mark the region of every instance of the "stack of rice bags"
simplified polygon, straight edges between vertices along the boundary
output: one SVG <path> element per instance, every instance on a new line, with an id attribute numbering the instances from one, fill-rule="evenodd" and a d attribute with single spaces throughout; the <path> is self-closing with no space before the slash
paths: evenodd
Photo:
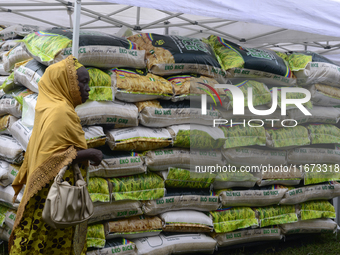
<path id="1" fill-rule="evenodd" d="M 337 224 L 328 218 L 335 218 L 334 207 L 327 201 L 339 195 L 338 186 L 339 175 L 333 171 L 336 165 L 321 166 L 329 173 L 316 173 L 316 168 L 312 171 L 312 166 L 303 164 L 334 164 L 338 162 L 338 153 L 333 146 L 339 142 L 339 130 L 335 125 L 339 119 L 339 112 L 336 108 L 315 106 L 317 102 L 313 98 L 312 90 L 312 102 L 308 102 L 303 105 L 311 112 L 312 116 L 306 116 L 293 105 L 288 105 L 287 116 L 280 116 L 280 108 L 269 116 L 261 116 L 255 115 L 245 108 L 245 116 L 233 116 L 232 111 L 220 111 L 222 117 L 236 121 L 246 120 L 245 127 L 241 124 L 220 128 L 225 130 L 226 142 L 222 151 L 227 163 L 236 166 L 247 166 L 254 171 L 260 170 L 260 179 L 256 182 L 258 187 L 251 188 L 255 183 L 238 177 L 239 184 L 230 183 L 223 187 L 215 180 L 214 189 L 228 188 L 216 191 L 220 196 L 224 208 L 212 213 L 214 220 L 215 237 L 220 247 L 254 241 L 280 239 L 283 234 L 329 231 L 335 231 Z M 253 85 L 262 82 L 271 87 L 270 93 L 275 86 L 288 86 L 301 85 L 301 80 L 295 79 L 291 71 L 295 69 L 290 65 L 290 56 L 280 53 L 255 49 L 243 48 L 216 36 L 210 36 L 207 41 L 212 45 L 219 60 L 233 83 L 242 90 L 245 96 L 245 104 L 247 108 L 247 90 L 241 88 L 252 83 L 253 91 L 253 104 L 256 109 L 263 110 L 269 109 L 272 105 L 269 92 L 269 100 L 266 92 L 254 96 L 259 89 Z M 246 123 L 251 119 L 277 119 L 277 124 L 265 123 L 265 128 L 261 136 L 252 134 L 263 127 L 251 128 Z M 238 139 L 243 135 L 241 130 L 245 130 L 245 141 L 238 146 L 261 145 L 265 146 L 234 148 L 232 144 L 234 140 L 231 134 L 239 128 Z M 282 74 L 275 72 L 275 65 L 269 62 L 280 58 L 286 69 L 286 77 Z M 295 119 L 299 125 L 295 127 L 279 127 L 281 120 L 286 118 Z M 288 93 L 287 98 L 297 99 L 306 97 L 301 93 Z M 256 81 L 243 81 L 239 84 L 232 81 L 248 77 Z M 281 91 L 278 87 L 278 105 L 281 105 Z M 284 125 L 295 126 L 295 122 L 285 121 Z M 318 185 L 309 186 L 299 185 L 303 178 L 305 185 L 314 184 Z M 257 140 L 262 140 L 262 144 L 253 142 Z M 305 74 L 310 75 L 306 70 Z M 273 167 L 268 168 L 269 164 Z M 278 63 L 276 68 L 280 67 Z"/>
<path id="2" fill-rule="evenodd" d="M 18 84 L 14 84 L 14 76 L 13 71 L 16 65 L 19 66 L 20 62 L 31 58 L 21 47 L 19 40 L 29 33 L 35 31 L 36 27 L 29 26 L 15 25 L 4 29 L 0 31 L 0 212 L 0 239 L 7 241 L 12 230 L 17 210 L 23 194 L 23 189 L 19 194 L 16 200 L 13 202 L 14 191 L 11 186 L 14 179 L 17 174 L 23 160 L 24 152 L 24 148 L 12 133 L 11 129 L 18 121 L 22 115 L 22 98 L 33 93 L 24 87 Z"/>

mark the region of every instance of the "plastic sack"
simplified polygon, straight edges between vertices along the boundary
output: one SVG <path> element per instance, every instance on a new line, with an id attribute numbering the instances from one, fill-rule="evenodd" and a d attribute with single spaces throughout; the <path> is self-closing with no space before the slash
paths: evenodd
<path id="1" fill-rule="evenodd" d="M 111 76 L 111 83 L 114 88 L 115 93 L 115 97 L 120 100 L 127 102 L 136 102 L 156 99 L 160 98 L 167 99 L 171 99 L 173 95 L 173 91 L 171 83 L 165 79 L 161 77 L 147 72 L 147 70 L 114 68 L 107 73 Z"/>
<path id="2" fill-rule="evenodd" d="M 13 229 L 16 217 L 17 211 L 12 209 L 12 210 L 7 211 L 5 219 L 5 225 L 9 227 L 11 229 Z"/>
<path id="3" fill-rule="evenodd" d="M 340 72 L 339 67 L 331 61 L 325 57 L 314 52 L 306 51 L 304 52 L 294 52 L 288 55 L 287 60 L 291 69 L 294 73 L 297 78 L 297 83 L 302 86 L 311 85 L 317 83 L 321 83 L 327 85 L 340 87 Z"/>
<path id="4" fill-rule="evenodd" d="M 266 144 L 268 147 L 275 148 L 281 148 L 308 145 L 310 144 L 310 141 L 308 131 L 304 126 L 294 126 L 296 127 L 278 128 L 270 128 L 266 129 Z"/>
<path id="5" fill-rule="evenodd" d="M 216 174 L 207 172 L 198 172 L 195 170 L 190 170 L 177 168 L 169 167 L 168 171 L 164 171 L 158 172 L 157 173 L 162 176 L 165 181 L 165 185 L 166 187 L 177 188 L 187 188 L 200 189 L 209 188 L 214 181 Z"/>
<path id="6" fill-rule="evenodd" d="M 20 118 L 22 114 L 21 105 L 13 96 L 6 94 L 0 97 L 0 116 L 8 115 L 9 114 L 17 118 Z"/>
<path id="7" fill-rule="evenodd" d="M 225 171 L 218 171 L 217 175 L 213 184 L 214 189 L 225 189 L 233 187 L 243 187 L 250 188 L 254 186 L 259 179 L 258 175 L 256 172 L 252 173 L 244 171 L 243 172 L 236 168 L 235 169 L 231 168 L 225 168 Z"/>
<path id="8" fill-rule="evenodd" d="M 97 166 L 89 165 L 89 173 L 90 177 L 115 177 L 131 175 L 145 173 L 146 171 L 146 166 L 144 163 L 143 158 L 139 154 L 132 152 L 114 152 L 109 149 L 105 147 L 97 148 L 101 150 L 103 154 L 103 158 L 100 164 Z"/>
<path id="9" fill-rule="evenodd" d="M 288 86 L 295 85 L 296 81 L 293 76 L 288 64 L 283 58 L 274 51 L 261 49 L 243 47 L 232 42 L 212 34 L 206 41 L 211 45 L 222 66 L 223 69 L 226 70 L 229 78 L 239 78 L 254 79 L 269 84 L 284 86 Z"/>
<path id="10" fill-rule="evenodd" d="M 128 200 L 124 201 L 114 201 L 109 203 L 105 203 L 99 202 L 94 203 L 94 212 L 90 219 L 89 218 L 89 223 L 93 223 L 98 222 L 110 220 L 118 218 L 124 218 L 143 214 L 142 209 L 142 205 L 140 201 L 132 200 Z"/>
<path id="11" fill-rule="evenodd" d="M 293 149 L 287 151 L 287 158 L 288 164 L 294 164 L 298 165 L 307 164 L 321 164 L 325 163 L 336 164 L 340 162 L 340 151 L 336 150 L 323 148 L 305 147 L 302 147 Z"/>
<path id="12" fill-rule="evenodd" d="M 222 157 L 220 150 L 202 150 L 171 148 L 166 148 L 164 149 L 148 151 L 142 154 L 145 156 L 145 163 L 150 171 L 159 171 L 166 170 L 170 167 L 189 169 L 195 168 L 195 165 L 203 166 L 204 165 L 208 166 L 213 165 L 224 165 L 225 163 Z M 191 163 L 195 162 L 195 164 Z"/>
<path id="13" fill-rule="evenodd" d="M 184 74 L 182 75 L 174 75 L 166 78 L 170 81 L 174 90 L 174 94 L 180 98 L 184 99 L 185 98 L 194 99 L 195 96 L 198 100 L 202 94 L 206 94 L 213 88 L 217 93 L 221 97 L 225 96 L 225 91 L 221 88 L 215 88 L 215 85 L 220 83 L 212 78 L 204 76 L 197 74 L 192 74 L 188 75 Z M 215 101 L 217 98 L 214 94 Z"/>
<path id="14" fill-rule="evenodd" d="M 3 83 L 7 80 L 8 76 L 4 76 L 0 76 L 0 88 L 1 87 Z M 0 75 L 1 75 L 1 69 L 0 70 Z M 0 68 L 1 68 L 1 64 L 0 63 Z"/>
<path id="15" fill-rule="evenodd" d="M 328 107 L 335 106 L 340 106 L 340 88 L 333 87 L 331 86 L 319 84 L 316 84 L 311 86 L 310 85 L 309 89 L 311 93 L 311 100 L 314 106 L 315 105 L 324 106 Z"/>
<path id="16" fill-rule="evenodd" d="M 8 129 L 18 120 L 16 117 L 10 115 L 6 115 L 2 117 L 0 117 L 0 134 L 10 134 Z"/>
<path id="17" fill-rule="evenodd" d="M 311 144 L 339 144 L 340 142 L 340 129 L 338 128 L 334 125 L 328 124 L 310 124 L 306 126 L 308 127 L 307 128 L 310 136 Z"/>
<path id="18" fill-rule="evenodd" d="M 235 148 L 225 149 L 221 151 L 228 164 L 239 166 L 247 166 L 247 165 L 251 166 L 274 165 L 284 165 L 287 163 L 286 158 L 286 151 L 281 151 L 277 150 L 277 151 L 253 148 L 249 147 L 250 148 Z"/>
<path id="19" fill-rule="evenodd" d="M 214 228 L 215 233 L 224 233 L 233 231 L 239 229 L 251 227 L 258 227 L 258 221 L 255 216 L 255 212 L 251 208 L 247 207 L 233 207 L 231 208 L 221 209 L 216 211 L 210 212 L 213 218 Z"/>
<path id="20" fill-rule="evenodd" d="M 92 202 L 110 202 L 110 195 L 109 184 L 107 180 L 102 178 L 95 177 L 91 177 L 90 179 L 89 177 L 88 189 Z"/>
<path id="21" fill-rule="evenodd" d="M 165 197 L 154 200 L 145 201 L 142 208 L 145 215 L 156 215 L 170 211 L 183 210 L 209 211 L 217 210 L 220 206 L 219 197 L 209 193 L 205 195 L 200 192 L 196 192 L 196 190 L 192 189 L 187 189 L 190 190 L 190 194 L 180 192 L 178 193 L 172 192 L 172 190 L 178 190 L 176 189 L 167 189 L 167 193 Z M 181 187 L 180 191 L 184 190 Z"/>
<path id="22" fill-rule="evenodd" d="M 334 219 L 336 218 L 336 214 L 334 206 L 329 202 L 327 201 L 309 201 L 300 204 L 299 212 L 301 219 L 301 220 L 305 220 L 321 218 L 330 218 Z"/>
<path id="23" fill-rule="evenodd" d="M 15 47 L 19 42 L 20 44 L 20 40 L 5 40 L 7 41 L 0 42 L 0 47 L 1 51 L 8 51 Z M 0 38 L 1 36 L 1 34 L 2 30 L 0 33 Z"/>
<path id="24" fill-rule="evenodd" d="M 135 216 L 124 219 L 118 219 L 114 221 L 107 222 L 105 225 L 106 239 L 110 239 L 118 237 L 129 238 L 137 238 L 147 236 L 151 236 L 158 235 L 162 228 L 162 222 L 160 218 L 156 216 L 145 216 L 141 215 L 139 216 Z"/>
<path id="25" fill-rule="evenodd" d="M 163 179 L 155 173 L 150 172 L 146 174 L 141 174 L 123 177 L 111 178 L 109 180 L 112 186 L 112 197 L 115 201 L 128 199 L 135 200 L 152 200 L 157 199 L 164 196 L 165 192 Z"/>
<path id="26" fill-rule="evenodd" d="M 34 126 L 35 112 L 35 108 L 37 101 L 38 94 L 34 93 L 35 94 L 31 94 L 23 98 L 22 111 L 22 124 L 28 127 L 32 127 Z"/>
<path id="27" fill-rule="evenodd" d="M 136 106 L 132 104 L 125 103 L 117 101 L 113 102 L 105 101 L 95 101 L 87 100 L 84 104 L 78 105 L 75 109 L 80 119 L 82 125 L 113 125 L 117 128 L 127 127 L 134 126 L 138 126 L 138 111 Z"/>
<path id="28" fill-rule="evenodd" d="M 262 227 L 281 224 L 297 222 L 298 218 L 295 210 L 295 206 L 291 205 L 276 205 L 272 206 L 262 207 L 258 207 L 255 209 L 258 219 L 259 219 L 260 227 Z"/>
<path id="29" fill-rule="evenodd" d="M 198 124 L 210 126 L 213 122 L 213 120 L 219 118 L 219 113 L 216 109 L 212 108 L 208 109 L 206 115 L 202 115 L 201 112 L 200 106 L 193 106 L 189 100 L 185 100 L 180 102 L 173 102 L 162 100 L 153 100 L 151 101 L 147 101 L 135 103 L 139 111 L 139 119 L 140 123 L 144 126 L 153 127 L 165 127 L 173 125 L 186 124 Z"/>
<path id="30" fill-rule="evenodd" d="M 13 230 L 5 225 L 4 227 L 0 227 L 0 239 L 8 242 L 12 231 Z"/>
<path id="31" fill-rule="evenodd" d="M 306 97 L 307 96 L 303 93 L 295 92 L 287 92 L 285 98 L 288 99 L 302 99 Z M 283 88 L 276 88 L 277 90 L 277 105 L 280 109 L 281 108 L 282 102 L 281 89 Z M 302 105 L 308 109 L 312 109 L 313 107 L 312 102 L 311 100 L 307 102 L 302 104 Z M 294 109 L 298 109 L 296 105 L 294 104 L 286 104 L 286 108 L 287 110 Z M 272 101 L 274 100 L 273 89 L 273 87 L 270 91 L 272 97 Z M 269 104 L 269 107 L 272 107 L 272 103 L 271 101 Z"/>
<path id="32" fill-rule="evenodd" d="M 162 35 L 151 33 L 144 33 L 131 36 L 128 39 L 137 44 L 146 51 L 147 67 L 152 73 L 160 75 L 167 75 L 187 73 L 195 73 L 211 77 L 213 77 L 220 82 L 223 83 L 225 78 L 225 72 L 221 68 L 210 46 L 196 38 L 192 38 L 180 36 L 168 35 Z"/>
<path id="33" fill-rule="evenodd" d="M 187 210 L 180 210 L 182 211 L 177 211 L 165 212 L 159 215 L 163 222 L 164 222 L 163 231 L 168 232 L 212 232 L 213 228 L 213 223 L 211 218 L 202 212 Z"/>
<path id="34" fill-rule="evenodd" d="M 99 248 L 104 248 L 106 240 L 105 239 L 105 234 L 104 225 L 102 224 L 96 224 L 94 225 L 89 225 L 87 228 L 87 248 L 92 248 L 90 247 Z"/>
<path id="35" fill-rule="evenodd" d="M 89 126 L 87 127 L 83 127 L 83 131 L 85 132 L 85 137 L 87 144 L 88 148 L 94 148 L 99 147 L 105 145 L 106 139 L 103 129 L 101 126 Z"/>
<path id="36" fill-rule="evenodd" d="M 132 151 L 130 150 L 141 151 L 163 148 L 168 146 L 172 144 L 172 140 L 170 134 L 168 130 L 163 128 L 147 128 L 139 126 L 137 127 L 128 128 L 120 129 L 113 129 L 106 132 L 108 138 L 107 142 L 111 149 L 111 150 Z"/>
<path id="37" fill-rule="evenodd" d="M 290 119 L 296 120 L 298 124 L 311 123 L 321 123 L 334 124 L 338 123 L 338 122 L 340 118 L 340 109 L 334 107 L 314 106 L 313 107 L 313 108 L 307 110 L 312 114 L 308 116 L 303 114 L 300 109 L 291 109 L 287 111 L 288 117 Z M 290 125 L 294 125 L 293 121 L 292 124 L 287 124 Z"/>
<path id="38" fill-rule="evenodd" d="M 14 25 L 7 27 L 1 31 L 0 32 L 0 38 L 1 40 L 5 40 L 19 37 L 23 37 L 33 32 L 38 31 L 39 27 L 30 25 L 26 25 L 16 24 L 18 25 Z"/>
<path id="39" fill-rule="evenodd" d="M 280 204 L 291 204 L 289 205 L 301 203 L 308 201 L 315 200 L 329 200 L 335 197 L 336 197 L 340 196 L 340 184 L 337 182 L 330 182 L 326 184 L 314 185 L 303 187 L 298 187 L 290 189 L 286 192 L 284 196 L 280 202 Z"/>
<path id="40" fill-rule="evenodd" d="M 46 66 L 33 59 L 24 64 L 14 68 L 14 82 L 17 83 L 21 84 L 32 91 L 36 93 L 40 92 L 39 91 L 38 84 L 45 71 L 46 67 Z"/>
<path id="41" fill-rule="evenodd" d="M 95 68 L 87 68 L 90 78 L 89 84 L 88 84 L 90 88 L 89 97 L 90 100 L 99 101 L 113 101 L 115 97 L 114 94 L 114 90 L 112 86 L 111 85 L 111 79 L 110 75 L 99 69 Z"/>
<path id="42" fill-rule="evenodd" d="M 220 127 L 222 131 L 223 130 L 225 138 L 225 142 L 223 148 L 243 147 L 244 146 L 258 145 L 263 146 L 266 144 L 266 135 L 264 127 L 259 126 L 259 127 L 244 126 L 240 124 L 234 125 L 229 125 L 231 124 L 227 125 L 223 125 Z"/>
<path id="43" fill-rule="evenodd" d="M 110 239 L 106 241 L 104 248 L 98 249 L 88 249 L 86 255 L 99 255 L 103 254 L 110 255 L 116 254 L 118 253 L 122 255 L 137 255 L 137 252 L 135 244 L 126 239 L 122 238 L 118 238 L 114 239 Z"/>
<path id="44" fill-rule="evenodd" d="M 185 124 L 186 125 L 175 125 L 168 127 L 170 133 L 174 140 L 174 146 L 185 148 L 200 149 L 218 149 L 222 147 L 224 143 L 224 134 L 222 130 L 217 127 L 214 128 L 206 126 L 193 124 L 189 125 Z"/>
<path id="45" fill-rule="evenodd" d="M 10 185 L 6 187 L 0 186 L 0 205 L 3 205 L 9 208 L 17 210 L 22 199 L 24 191 L 24 189 L 22 189 L 16 198 L 14 202 L 13 203 L 13 198 L 15 194 L 14 191 L 14 190 L 11 185 Z"/>
<path id="46" fill-rule="evenodd" d="M 102 68 L 110 68 L 114 66 L 121 67 L 145 68 L 145 64 L 144 60 L 145 54 L 145 50 L 139 50 L 138 46 L 126 39 L 103 33 L 94 31 L 80 30 L 78 58 L 79 62 L 85 66 L 90 66 Z M 23 41 L 26 49 L 36 60 L 43 64 L 48 65 L 58 62 L 66 58 L 72 54 L 72 37 L 73 31 L 59 28 L 54 28 L 46 31 L 40 31 L 27 35 Z"/>
<path id="47" fill-rule="evenodd" d="M 248 107 L 244 107 L 244 115 L 235 115 L 233 114 L 233 110 L 227 110 L 221 107 L 218 107 L 219 113 L 220 111 L 221 118 L 228 120 L 232 119 L 233 123 L 241 122 L 242 124 L 246 125 L 246 123 L 251 123 L 251 125 L 256 126 L 256 125 L 260 126 L 262 125 L 266 127 L 282 127 L 281 122 L 285 119 L 287 115 L 281 115 L 281 110 L 277 110 L 273 113 L 269 115 L 256 115 L 251 112 Z M 261 105 L 256 107 L 257 110 L 267 110 L 269 109 L 267 105 Z M 286 122 L 288 126 L 290 122 L 286 121 Z M 291 124 L 294 125 L 295 123 Z"/>
<path id="48" fill-rule="evenodd" d="M 216 245 L 216 241 L 212 238 L 202 233 L 179 234 L 173 233 L 175 234 L 167 233 L 163 233 L 158 236 L 141 238 L 139 239 L 131 239 L 136 245 L 139 255 L 165 255 L 183 253 L 192 253 L 196 254 L 198 253 L 213 254 Z"/>
<path id="49" fill-rule="evenodd" d="M 23 124 L 21 119 L 20 119 L 14 123 L 10 126 L 9 131 L 13 137 L 17 140 L 23 149 L 25 152 L 26 150 L 32 133 L 33 128 L 32 127 L 28 127 Z"/>
<path id="50" fill-rule="evenodd" d="M 12 137 L 5 135 L 0 135 L 0 159 L 3 160 L 8 161 L 6 162 L 17 164 L 21 164 L 23 160 L 23 150 L 20 144 Z"/>
<path id="51" fill-rule="evenodd" d="M 9 210 L 11 209 L 6 206 L 2 205 L 0 205 L 0 227 L 3 227 L 5 222 L 7 212 L 11 211 Z"/>
<path id="52" fill-rule="evenodd" d="M 263 165 L 262 168 L 262 174 L 261 176 L 262 180 L 271 179 L 276 179 L 281 180 L 288 179 L 286 180 L 295 179 L 302 179 L 304 174 L 302 169 L 293 165 L 284 166 L 280 165 Z"/>
<path id="53" fill-rule="evenodd" d="M 248 105 L 248 88 L 252 88 L 252 97 L 253 101 L 252 102 L 253 106 L 265 105 L 270 103 L 272 99 L 271 97 L 271 93 L 265 84 L 255 81 L 251 80 L 247 80 L 233 85 L 235 86 L 241 90 L 244 96 L 244 106 L 247 107 Z M 228 89 L 224 89 L 228 99 L 226 104 L 222 104 L 222 107 L 226 108 L 228 110 L 233 108 L 233 96 L 232 92 Z"/>
<path id="54" fill-rule="evenodd" d="M 216 234 L 213 235 L 214 239 L 218 242 L 218 247 L 225 247 L 235 245 L 255 242 L 264 241 L 271 241 L 278 240 L 282 239 L 283 236 L 280 229 L 278 228 L 263 228 L 259 229 L 249 229 L 234 231 L 230 233 Z"/>
<path id="55" fill-rule="evenodd" d="M 4 68 L 3 62 L 1 60 L 0 63 L 0 75 L 6 76 L 10 75 L 10 73 L 5 71 Z M 0 85 L 2 85 L 4 82 L 5 77 L 1 77 L 2 79 L 1 78 L 2 81 Z"/>
<path id="56" fill-rule="evenodd" d="M 14 68 L 16 63 L 22 62 L 31 59 L 31 57 L 25 50 L 21 45 L 19 45 L 14 48 L 13 48 L 3 56 L 3 63 L 5 72 L 11 72 Z"/>
<path id="57" fill-rule="evenodd" d="M 5 225 L 4 227 L 0 227 L 0 239 L 5 241 L 8 242 L 11 234 L 12 233 L 12 229 Z"/>
<path id="58" fill-rule="evenodd" d="M 221 200 L 222 206 L 228 207 L 229 206 L 265 206 L 279 204 L 279 203 L 288 190 L 286 187 L 278 185 L 271 185 L 267 189 L 255 190 L 250 190 L 252 189 L 246 190 L 222 190 L 218 192 Z"/>
<path id="59" fill-rule="evenodd" d="M 299 234 L 321 233 L 335 233 L 338 227 L 338 225 L 333 220 L 329 219 L 313 219 L 311 220 L 305 220 L 299 221 L 295 223 L 283 224 L 279 225 L 279 227 L 284 235 Z"/>
<path id="60" fill-rule="evenodd" d="M 311 164 L 307 164 L 303 167 L 305 172 L 304 175 L 304 185 L 314 184 L 331 181 L 340 181 L 340 171 L 339 164 L 337 163 L 333 165 L 331 164 L 314 164 L 316 165 Z"/>
<path id="61" fill-rule="evenodd" d="M 12 183 L 17 175 L 17 174 L 19 171 L 20 166 L 9 164 L 8 162 L 1 160 L 0 161 L 0 186 L 6 187 Z"/>

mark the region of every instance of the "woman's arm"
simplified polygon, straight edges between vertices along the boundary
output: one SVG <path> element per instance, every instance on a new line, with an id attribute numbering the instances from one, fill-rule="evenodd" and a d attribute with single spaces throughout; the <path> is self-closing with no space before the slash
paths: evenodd
<path id="1" fill-rule="evenodd" d="M 77 156 L 73 161 L 73 163 L 79 163 L 87 160 L 91 160 L 93 163 L 90 164 L 96 166 L 98 166 L 99 165 L 101 161 L 103 156 L 101 151 L 96 149 L 90 148 L 92 149 L 89 149 L 81 150 L 77 152 Z"/>

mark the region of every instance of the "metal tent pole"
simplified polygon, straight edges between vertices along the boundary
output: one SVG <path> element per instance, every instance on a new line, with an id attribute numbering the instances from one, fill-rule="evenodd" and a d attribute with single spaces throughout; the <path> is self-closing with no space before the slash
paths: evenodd
<path id="1" fill-rule="evenodd" d="M 81 0 L 75 0 L 74 9 L 74 14 L 75 14 L 73 22 L 73 34 L 72 49 L 72 53 L 74 57 L 78 58 L 79 40 L 80 21 L 81 9 Z"/>

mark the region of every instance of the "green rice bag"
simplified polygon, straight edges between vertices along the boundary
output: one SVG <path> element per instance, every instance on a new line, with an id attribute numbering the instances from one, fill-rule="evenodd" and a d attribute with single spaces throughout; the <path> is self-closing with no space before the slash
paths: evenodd
<path id="1" fill-rule="evenodd" d="M 112 190 L 112 197 L 116 200 L 122 200 L 126 199 L 137 200 L 152 200 L 157 199 L 164 196 L 164 182 L 162 178 L 153 172 L 150 172 L 146 174 L 141 174 L 115 178 L 111 178 L 110 181 L 113 187 Z"/>
<path id="2" fill-rule="evenodd" d="M 329 124 L 311 124 L 307 126 L 308 131 L 309 131 L 311 142 L 311 144 L 323 144 L 332 143 L 330 144 L 340 143 L 340 129 L 333 125 Z"/>
<path id="3" fill-rule="evenodd" d="M 111 76 L 97 68 L 87 68 L 88 71 L 90 76 L 89 87 L 90 87 L 89 98 L 90 100 L 99 101 L 111 101 L 115 98 L 113 98 L 113 93 L 114 95 L 113 89 L 111 86 Z"/>
<path id="4" fill-rule="evenodd" d="M 91 198 L 92 202 L 110 202 L 110 195 L 109 188 L 107 180 L 100 178 L 94 177 L 96 178 L 89 178 L 88 190 Z"/>
<path id="5" fill-rule="evenodd" d="M 297 71 L 305 69 L 305 68 L 309 62 L 312 62 L 312 55 L 307 55 L 298 53 L 294 53 L 287 56 L 287 60 L 292 71 Z"/>
<path id="6" fill-rule="evenodd" d="M 0 227 L 2 227 L 5 221 L 6 215 L 7 212 L 10 211 L 10 208 L 7 207 L 3 205 L 0 205 Z"/>
<path id="7" fill-rule="evenodd" d="M 274 206 L 260 207 L 256 208 L 256 210 L 260 224 L 260 227 L 264 227 L 267 226 L 280 224 L 297 222 L 298 220 L 294 205 L 272 205 Z"/>
<path id="8" fill-rule="evenodd" d="M 290 92 L 286 93 L 286 99 L 302 99 L 306 97 L 307 96 L 303 93 L 293 92 Z M 277 88 L 277 103 L 280 108 L 281 108 L 281 89 L 283 88 Z M 309 109 L 312 109 L 313 107 L 311 100 L 303 104 L 304 106 Z M 286 107 L 286 109 L 297 109 L 296 105 L 294 104 L 287 104 Z M 273 89 L 274 88 L 270 89 L 270 92 L 273 93 Z M 294 88 L 293 86 L 292 88 Z M 271 106 L 271 103 L 270 104 Z"/>
<path id="9" fill-rule="evenodd" d="M 266 142 L 268 147 L 272 147 L 276 148 L 285 147 L 296 146 L 309 145 L 310 143 L 308 131 L 304 126 L 294 126 L 296 127 L 276 128 L 272 128 L 266 129 L 267 140 Z"/>
<path id="10" fill-rule="evenodd" d="M 12 72 L 6 79 L 0 87 L 0 91 L 2 88 L 4 92 L 7 93 L 12 90 L 18 88 L 16 87 L 21 87 L 21 85 L 14 83 L 14 72 Z"/>
<path id="11" fill-rule="evenodd" d="M 216 127 L 212 127 L 193 124 L 189 125 L 178 125 L 170 126 L 168 129 L 172 136 L 175 136 L 174 142 L 174 146 L 179 147 L 185 148 L 200 149 L 217 149 L 222 147 L 224 143 L 224 136 L 223 132 L 220 128 Z"/>
<path id="12" fill-rule="evenodd" d="M 214 181 L 216 174 L 212 174 L 208 172 L 205 173 L 201 172 L 197 172 L 179 168 L 174 168 L 170 167 L 167 173 L 167 176 L 164 176 L 165 182 L 166 187 L 177 188 L 198 188 L 200 189 L 205 188 L 209 188 Z"/>
<path id="13" fill-rule="evenodd" d="M 264 127 L 255 127 L 245 126 L 244 128 L 244 126 L 240 124 L 238 125 L 224 125 L 220 127 L 223 131 L 225 136 L 225 139 L 224 148 L 230 148 L 247 146 L 258 145 L 264 146 L 266 143 L 266 135 Z"/>
<path id="14" fill-rule="evenodd" d="M 315 219 L 320 218 L 331 218 L 335 219 L 336 218 L 336 214 L 334 206 L 329 202 L 327 201 L 309 201 L 301 204 L 301 208 L 300 212 L 301 220 Z"/>
<path id="15" fill-rule="evenodd" d="M 251 80 L 247 80 L 240 83 L 234 85 L 237 87 L 243 92 L 244 98 L 244 107 L 248 106 L 248 88 L 252 88 L 252 92 L 253 106 L 263 105 L 267 104 L 271 102 L 271 94 L 269 90 L 265 84 L 255 81 Z M 233 103 L 233 95 L 230 90 L 226 89 L 225 88 L 225 92 L 229 100 L 228 104 L 226 108 L 228 109 L 232 109 Z"/>
<path id="16" fill-rule="evenodd" d="M 96 248 L 104 248 L 106 240 L 105 239 L 105 234 L 104 225 L 102 224 L 94 224 L 96 225 L 91 225 L 87 227 L 87 248 L 93 247 Z"/>
<path id="17" fill-rule="evenodd" d="M 221 233 L 230 232 L 234 230 L 239 229 L 255 226 L 258 226 L 258 221 L 255 216 L 255 212 L 249 207 L 232 207 L 223 209 L 211 212 L 212 218 L 213 216 L 214 229 L 216 233 Z"/>
<path id="18" fill-rule="evenodd" d="M 239 170 L 235 171 L 237 172 L 218 172 L 218 173 L 215 180 L 217 181 L 236 182 L 247 182 L 252 181 L 250 182 L 255 182 L 259 179 L 249 172 L 242 172 Z"/>
<path id="19" fill-rule="evenodd" d="M 23 41 L 27 49 L 31 55 L 36 56 L 40 58 L 42 62 L 52 61 L 58 53 L 59 53 L 65 48 L 71 47 L 72 43 L 72 40 L 65 36 L 53 33 L 48 33 L 41 31 L 29 34 L 25 37 Z"/>
<path id="20" fill-rule="evenodd" d="M 339 164 L 305 164 L 304 167 L 304 185 L 314 184 L 319 183 L 333 181 L 340 181 L 340 168 Z"/>

